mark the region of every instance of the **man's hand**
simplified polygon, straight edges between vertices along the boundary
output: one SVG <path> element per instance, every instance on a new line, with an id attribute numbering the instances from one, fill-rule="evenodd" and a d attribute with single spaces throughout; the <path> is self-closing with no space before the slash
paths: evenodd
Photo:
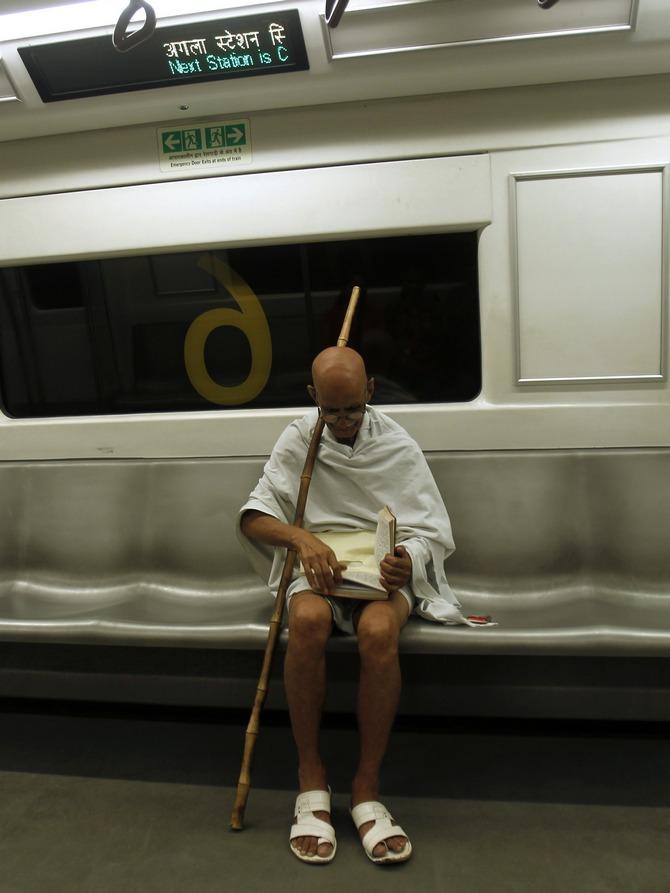
<path id="1" fill-rule="evenodd" d="M 382 576 L 380 581 L 385 590 L 390 593 L 400 588 L 405 585 L 411 580 L 412 570 L 412 563 L 410 555 L 402 545 L 395 548 L 395 555 L 387 554 L 381 562 L 380 567 Z"/>
<path id="2" fill-rule="evenodd" d="M 295 550 L 302 564 L 303 569 L 312 589 L 320 594 L 331 594 L 341 582 L 341 570 L 347 566 L 339 562 L 334 552 L 324 543 L 315 536 L 302 528 L 287 524 L 271 516 L 257 510 L 251 509 L 245 512 L 241 520 L 241 528 L 244 535 L 270 545 Z"/>
<path id="3" fill-rule="evenodd" d="M 300 559 L 305 575 L 313 591 L 322 594 L 332 594 L 336 587 L 342 582 L 341 570 L 346 568 L 347 564 L 339 562 L 334 552 L 316 536 L 306 531 L 299 529 L 295 536 L 296 542 L 296 550 Z"/>

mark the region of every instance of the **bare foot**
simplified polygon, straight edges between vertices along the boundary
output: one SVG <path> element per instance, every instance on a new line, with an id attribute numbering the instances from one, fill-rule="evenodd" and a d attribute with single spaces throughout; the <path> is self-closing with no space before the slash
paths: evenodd
<path id="1" fill-rule="evenodd" d="M 402 853 L 408 844 L 408 839 L 403 836 L 391 836 L 382 841 L 374 847 L 372 853 L 375 858 L 383 858 L 389 851 L 398 854 Z M 374 801 L 378 802 L 379 794 L 378 786 L 369 784 L 365 785 L 359 785 L 355 779 L 352 788 L 352 807 L 356 806 L 364 802 Z M 362 824 L 359 829 L 361 840 L 376 823 L 375 821 L 369 821 Z"/>
<path id="2" fill-rule="evenodd" d="M 317 855 L 321 857 L 328 857 L 332 852 L 333 848 L 331 844 L 327 843 L 318 844 L 318 838 L 309 836 L 305 837 L 299 837 L 291 841 L 291 846 L 299 853 L 304 856 L 312 856 Z M 330 824 L 330 813 L 323 811 L 314 811 L 313 815 L 317 818 L 322 819 Z M 297 818 L 294 818 L 293 824 L 297 823 Z"/>
<path id="3" fill-rule="evenodd" d="M 396 853 L 403 852 L 408 842 L 406 837 L 400 836 L 392 836 L 381 842 L 374 847 L 372 853 L 377 858 L 381 858 L 389 851 Z M 361 825 L 359 829 L 359 833 L 362 840 L 366 833 L 375 825 L 374 820 Z"/>
<path id="4" fill-rule="evenodd" d="M 297 837 L 291 841 L 292 848 L 301 855 L 327 857 L 333 852 L 333 846 L 329 843 L 318 844 L 318 838 L 313 836 Z M 325 770 L 321 769 L 308 772 L 299 771 L 300 793 L 316 790 L 321 791 L 329 791 L 326 781 Z M 317 818 L 331 824 L 329 811 L 317 810 L 312 813 Z M 293 825 L 297 823 L 297 817 L 294 817 Z"/>

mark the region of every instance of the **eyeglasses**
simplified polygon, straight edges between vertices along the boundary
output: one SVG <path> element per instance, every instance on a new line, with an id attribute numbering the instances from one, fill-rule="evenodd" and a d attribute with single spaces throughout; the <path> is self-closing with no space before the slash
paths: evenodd
<path id="1" fill-rule="evenodd" d="M 339 412 L 333 412 L 325 411 L 319 407 L 320 414 L 327 423 L 335 423 L 339 419 L 344 419 L 348 421 L 355 422 L 359 421 L 364 415 L 366 411 L 366 404 L 362 404 L 358 407 L 355 407 L 347 411 Z"/>

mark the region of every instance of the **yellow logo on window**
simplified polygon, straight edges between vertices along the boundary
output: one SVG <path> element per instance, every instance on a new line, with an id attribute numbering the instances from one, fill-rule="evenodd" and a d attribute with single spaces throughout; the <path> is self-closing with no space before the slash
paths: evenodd
<path id="1" fill-rule="evenodd" d="M 260 301 L 251 288 L 230 266 L 220 259 L 205 255 L 198 262 L 198 266 L 210 273 L 230 294 L 240 309 L 218 308 L 201 313 L 191 324 L 186 335 L 184 345 L 184 358 L 187 374 L 194 389 L 205 399 L 214 404 L 232 406 L 242 405 L 251 401 L 263 390 L 269 378 L 272 364 L 272 345 L 269 325 Z M 205 346 L 208 337 L 216 328 L 229 326 L 239 329 L 248 340 L 252 359 L 250 372 L 245 381 L 235 386 L 222 386 L 212 379 L 207 369 L 205 359 Z"/>

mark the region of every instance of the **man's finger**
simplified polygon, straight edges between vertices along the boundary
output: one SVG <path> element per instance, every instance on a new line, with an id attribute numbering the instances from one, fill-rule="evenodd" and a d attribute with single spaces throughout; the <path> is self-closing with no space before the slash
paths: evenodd
<path id="1" fill-rule="evenodd" d="M 317 590 L 321 592 L 329 593 L 332 580 L 332 576 L 329 571 L 326 576 L 321 565 L 312 565 L 309 580 L 310 584 L 314 585 Z"/>
<path id="2" fill-rule="evenodd" d="M 382 573 L 392 574 L 395 575 L 403 573 L 404 567 L 397 565 L 393 565 L 389 563 L 382 562 L 380 566 Z"/>
<path id="3" fill-rule="evenodd" d="M 389 553 L 385 555 L 383 560 L 396 565 L 407 565 L 409 562 L 408 555 L 393 555 Z"/>
<path id="4" fill-rule="evenodd" d="M 393 561 L 384 559 L 380 565 L 381 571 L 392 572 L 406 572 L 409 570 L 409 566 L 401 559 L 396 559 Z"/>
<path id="5" fill-rule="evenodd" d="M 327 594 L 331 594 L 334 588 L 333 579 L 333 573 L 329 563 L 320 568 L 319 572 L 321 580 L 321 585 L 323 589 Z"/>
<path id="6" fill-rule="evenodd" d="M 337 562 L 331 566 L 331 569 L 335 584 L 340 585 L 342 581 L 342 570 L 345 570 L 347 566 L 345 563 Z"/>
<path id="7" fill-rule="evenodd" d="M 340 563 L 332 550 L 328 550 L 327 554 L 324 556 L 322 570 L 328 593 L 331 594 L 336 586 L 341 583 Z"/>

